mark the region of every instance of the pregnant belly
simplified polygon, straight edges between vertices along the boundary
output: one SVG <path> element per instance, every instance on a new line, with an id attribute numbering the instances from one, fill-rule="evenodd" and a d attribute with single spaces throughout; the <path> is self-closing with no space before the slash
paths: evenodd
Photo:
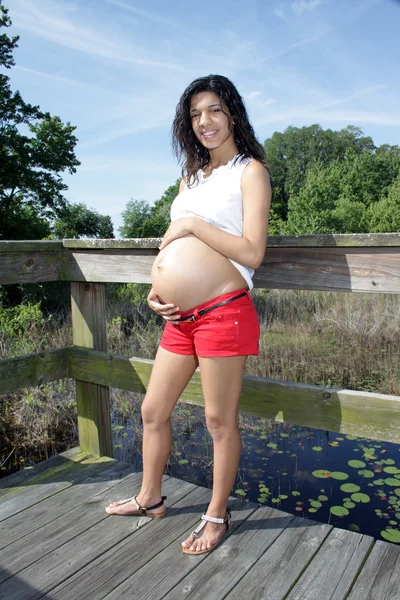
<path id="1" fill-rule="evenodd" d="M 173 241 L 160 252 L 153 265 L 151 275 L 153 288 L 163 302 L 176 304 L 183 312 L 220 295 L 247 286 L 242 276 L 232 263 L 228 259 L 194 236 L 187 236 Z"/>

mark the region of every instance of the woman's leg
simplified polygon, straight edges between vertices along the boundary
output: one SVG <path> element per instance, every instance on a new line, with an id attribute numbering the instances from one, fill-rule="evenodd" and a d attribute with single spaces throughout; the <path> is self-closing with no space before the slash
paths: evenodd
<path id="1" fill-rule="evenodd" d="M 244 367 L 247 356 L 231 357 L 199 358 L 202 385 L 205 402 L 205 410 L 207 427 L 213 439 L 214 451 L 213 480 L 213 489 L 212 498 L 207 511 L 208 516 L 222 518 L 226 517 L 227 502 L 235 480 L 241 451 L 241 441 L 238 423 L 238 412 Z M 218 540 L 225 529 L 225 525 L 208 522 L 199 535 L 198 539 L 193 542 L 191 536 L 182 543 L 184 547 L 199 551 L 210 547 Z"/>
<path id="2" fill-rule="evenodd" d="M 196 355 L 183 355 L 172 353 L 159 347 L 155 359 L 147 392 L 142 405 L 143 437 L 143 477 L 141 489 L 136 499 L 140 506 L 147 507 L 159 503 L 161 496 L 161 482 L 165 466 L 171 447 L 171 425 L 170 420 L 174 407 L 198 365 L 198 361 Z M 129 514 L 136 511 L 131 502 L 117 506 L 114 502 L 106 509 L 109 514 Z M 162 506 L 148 514 L 160 514 L 165 510 Z"/>

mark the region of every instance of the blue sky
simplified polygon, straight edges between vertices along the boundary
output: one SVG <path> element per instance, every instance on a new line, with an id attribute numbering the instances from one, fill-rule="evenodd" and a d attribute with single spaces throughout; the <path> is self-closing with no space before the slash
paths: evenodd
<path id="1" fill-rule="evenodd" d="M 340 129 L 350 124 L 358 126 L 378 144 L 400 144 L 400 112 L 399 43 L 400 1 L 390 0 L 232 0 L 190 2 L 183 0 L 5 0 L 14 26 L 7 32 L 21 37 L 15 56 L 17 66 L 8 72 L 13 90 L 19 89 L 24 99 L 77 126 L 76 135 L 80 139 L 75 152 L 82 164 L 76 175 L 64 177 L 69 189 L 65 196 L 72 202 L 84 202 L 87 206 L 112 217 L 116 233 L 122 223 L 121 214 L 130 198 L 144 199 L 152 204 L 181 174 L 171 151 L 170 128 L 176 104 L 185 87 L 196 77 L 217 72 L 231 78 L 244 98 L 252 123 L 261 142 L 290 125 L 301 126 L 318 123 L 324 128 Z"/>

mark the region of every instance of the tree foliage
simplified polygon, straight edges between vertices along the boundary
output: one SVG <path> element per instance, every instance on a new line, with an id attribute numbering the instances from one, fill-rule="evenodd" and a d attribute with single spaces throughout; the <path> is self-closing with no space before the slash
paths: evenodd
<path id="1" fill-rule="evenodd" d="M 85 204 L 82 204 L 68 205 L 61 210 L 58 217 L 55 222 L 52 229 L 54 237 L 58 239 L 67 238 L 78 238 L 82 237 L 103 238 L 114 238 L 113 227 L 110 216 L 101 215 L 96 211 L 92 209 L 88 209 Z"/>
<path id="2" fill-rule="evenodd" d="M 119 230 L 121 236 L 127 238 L 137 238 L 162 237 L 169 226 L 170 220 L 170 208 L 174 198 L 178 195 L 180 180 L 178 179 L 175 183 L 168 188 L 160 199 L 156 201 L 154 205 L 150 206 L 146 201 L 131 199 L 128 203 L 126 209 L 122 214 L 123 224 Z"/>
<path id="3" fill-rule="evenodd" d="M 80 235 L 92 236 L 95 229 L 106 232 L 105 238 L 113 235 L 110 217 L 101 217 L 80 205 L 76 208 L 70 206 L 63 194 L 67 188 L 62 179 L 62 174 L 66 172 L 73 174 L 80 163 L 75 155 L 75 147 L 78 141 L 74 133 L 76 128 L 68 122 L 64 124 L 58 116 L 52 116 L 38 107 L 25 102 L 18 91 L 11 91 L 9 76 L 0 73 L 0 239 L 38 239 L 49 236 L 51 231 L 50 220 L 56 219 L 57 229 L 61 229 L 61 217 L 66 218 L 65 228 L 69 227 L 74 216 L 79 210 L 85 219 L 79 226 L 76 222 L 73 228 L 74 236 L 79 229 Z M 9 69 L 16 64 L 12 54 L 18 46 L 19 36 L 10 37 L 5 32 L 0 37 L 0 66 Z M 11 24 L 7 9 L 0 5 L 0 28 L 8 28 Z M 88 229 L 84 230 L 84 223 L 88 225 Z M 97 218 L 97 226 L 92 225 Z"/>

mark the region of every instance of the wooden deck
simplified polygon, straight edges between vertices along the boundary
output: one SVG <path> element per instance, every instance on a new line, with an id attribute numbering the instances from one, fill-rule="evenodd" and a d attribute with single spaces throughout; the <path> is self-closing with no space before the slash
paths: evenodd
<path id="1" fill-rule="evenodd" d="M 153 521 L 147 518 L 107 516 L 102 507 L 109 501 L 128 496 L 139 486 L 141 474 L 132 474 L 130 468 L 109 459 L 91 459 L 75 449 L 0 481 L 0 598 L 6 600 L 23 600 L 45 598 L 51 600 L 116 599 L 152 600 L 188 598 L 206 600 L 279 599 L 298 600 L 400 600 L 400 547 L 362 535 L 293 516 L 269 507 L 263 507 L 232 500 L 233 532 L 213 554 L 195 557 L 183 555 L 179 543 L 198 521 L 210 498 L 210 490 L 166 476 L 163 490 L 167 496 L 168 518 Z"/>

